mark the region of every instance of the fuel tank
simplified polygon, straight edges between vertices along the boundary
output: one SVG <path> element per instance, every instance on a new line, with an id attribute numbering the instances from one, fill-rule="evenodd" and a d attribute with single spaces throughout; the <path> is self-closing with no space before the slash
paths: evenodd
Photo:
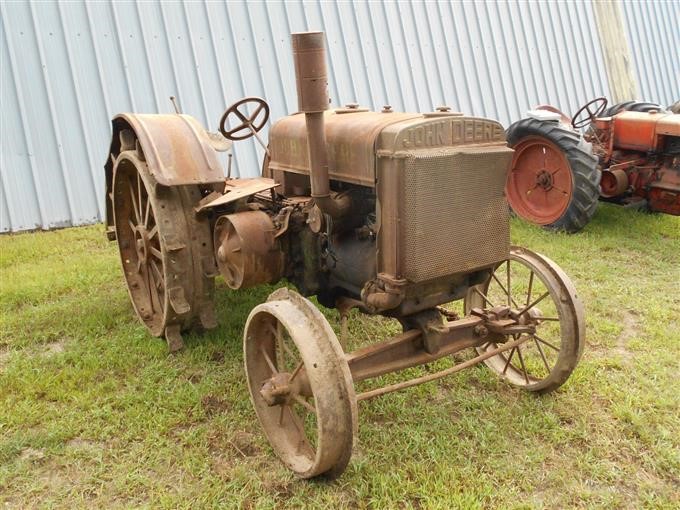
<path id="1" fill-rule="evenodd" d="M 614 148 L 619 149 L 641 151 L 660 151 L 663 147 L 664 136 L 680 136 L 680 115 L 671 113 L 637 112 L 622 112 L 614 117 Z"/>

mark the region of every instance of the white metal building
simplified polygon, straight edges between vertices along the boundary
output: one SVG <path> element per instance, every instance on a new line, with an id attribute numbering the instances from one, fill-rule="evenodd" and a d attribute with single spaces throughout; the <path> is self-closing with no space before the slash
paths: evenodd
<path id="1" fill-rule="evenodd" d="M 120 111 L 171 113 L 170 95 L 178 96 L 181 109 L 214 130 L 225 107 L 245 95 L 263 96 L 270 103 L 274 119 L 296 110 L 296 102 L 289 34 L 296 31 L 321 30 L 327 33 L 331 76 L 330 91 L 335 105 L 354 101 L 377 109 L 388 103 L 396 110 L 429 111 L 444 103 L 466 113 L 500 119 L 506 125 L 537 103 L 552 103 L 570 113 L 587 100 L 611 93 L 594 5 L 589 1 L 553 2 L 428 2 L 232 1 L 222 2 L 202 1 L 10 2 L 0 1 L 0 133 L 0 228 L 2 232 L 85 224 L 102 220 L 104 212 L 104 161 L 108 149 L 111 117 Z M 623 60 L 630 66 L 639 98 L 667 105 L 680 97 L 680 1 L 617 2 L 628 48 Z M 262 151 L 250 141 L 235 144 L 235 170 L 241 177 L 259 174 Z"/>

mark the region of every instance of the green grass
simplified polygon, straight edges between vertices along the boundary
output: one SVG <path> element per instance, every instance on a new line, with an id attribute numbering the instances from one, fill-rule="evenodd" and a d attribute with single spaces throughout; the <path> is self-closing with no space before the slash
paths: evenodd
<path id="1" fill-rule="evenodd" d="M 481 365 L 440 381 L 360 404 L 359 438 L 348 470 L 336 483 L 298 481 L 278 462 L 262 434 L 248 398 L 242 367 L 241 332 L 248 310 L 265 299 L 272 287 L 234 293 L 218 281 L 217 306 L 220 327 L 202 336 L 188 336 L 184 352 L 169 356 L 163 341 L 149 337 L 132 313 L 114 245 L 106 242 L 101 226 L 0 237 L 0 504 L 10 507 L 136 507 L 199 508 L 203 507 L 516 508 L 573 507 L 678 508 L 680 498 L 680 219 L 661 215 L 645 215 L 602 204 L 594 220 L 580 235 L 551 234 L 513 219 L 513 241 L 554 258 L 573 279 L 587 309 L 587 344 L 583 360 L 565 387 L 542 398 L 511 387 Z M 349 327 L 357 345 L 397 330 L 390 322 L 354 314 Z M 334 327 L 338 327 L 337 313 L 324 310 Z"/>

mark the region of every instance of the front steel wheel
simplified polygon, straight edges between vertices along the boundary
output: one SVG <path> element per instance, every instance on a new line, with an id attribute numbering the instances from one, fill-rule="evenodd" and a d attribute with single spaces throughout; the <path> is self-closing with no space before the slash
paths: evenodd
<path id="1" fill-rule="evenodd" d="M 534 392 L 546 393 L 555 390 L 566 381 L 575 368 L 582 354 L 585 341 L 585 327 L 583 306 L 570 279 L 553 261 L 541 255 L 519 247 L 512 247 L 509 259 L 498 265 L 486 282 L 469 290 L 465 302 L 466 314 L 474 308 L 488 308 L 498 306 L 510 307 L 510 315 L 523 325 L 532 325 L 536 328 L 534 334 L 508 335 L 508 340 L 517 340 L 524 336 L 526 341 L 513 349 L 489 358 L 485 362 L 488 367 L 512 384 Z M 489 342 L 477 349 L 480 354 L 496 349 L 500 344 Z"/>
<path id="2" fill-rule="evenodd" d="M 350 371 L 341 347 L 330 325 L 314 305 L 293 291 L 283 288 L 274 292 L 266 302 L 254 308 L 248 317 L 244 334 L 244 357 L 248 388 L 257 416 L 272 447 L 283 463 L 301 478 L 310 478 L 322 475 L 333 479 L 345 470 L 351 456 L 353 439 L 357 423 L 357 406 Z"/>

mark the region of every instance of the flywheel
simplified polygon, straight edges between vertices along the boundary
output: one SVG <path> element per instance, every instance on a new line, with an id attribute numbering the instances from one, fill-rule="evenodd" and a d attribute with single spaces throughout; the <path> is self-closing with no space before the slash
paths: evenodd
<path id="1" fill-rule="evenodd" d="M 216 326 L 213 304 L 214 278 L 215 274 L 209 221 L 196 216 L 193 208 L 202 196 L 198 186 L 167 187 L 155 185 L 138 144 L 134 150 L 124 150 L 115 158 L 112 194 L 113 214 L 122 266 L 130 297 L 136 314 L 152 335 L 166 338 L 170 351 L 175 351 L 183 347 L 181 332 L 196 326 L 208 329 Z"/>

